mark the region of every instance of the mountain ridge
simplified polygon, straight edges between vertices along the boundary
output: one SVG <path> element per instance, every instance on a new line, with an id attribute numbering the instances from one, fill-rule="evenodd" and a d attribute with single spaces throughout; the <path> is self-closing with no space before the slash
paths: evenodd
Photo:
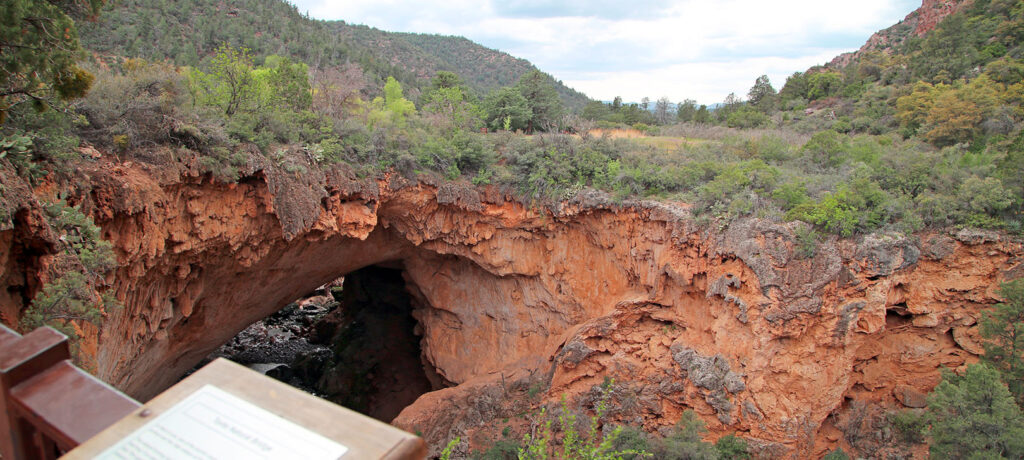
<path id="1" fill-rule="evenodd" d="M 371 94 L 377 92 L 388 76 L 394 76 L 415 95 L 429 84 L 429 78 L 439 71 L 451 71 L 460 75 L 469 87 L 481 97 L 491 90 L 514 84 L 523 75 L 538 68 L 526 60 L 476 43 L 463 37 L 383 31 L 369 26 L 315 19 L 303 14 L 293 5 L 283 0 L 239 0 L 228 3 L 217 0 L 185 0 L 178 2 L 163 0 L 125 0 L 116 4 L 108 4 L 95 22 L 84 23 L 79 27 L 83 45 L 97 54 L 144 58 L 159 61 L 169 59 L 178 65 L 194 66 L 211 56 L 221 44 L 250 49 L 257 60 L 274 53 L 304 61 L 312 67 L 329 67 L 354 62 L 360 66 L 371 82 L 368 89 Z M 578 110 L 590 100 L 587 96 L 566 86 L 553 76 L 546 74 L 556 88 L 564 104 L 572 110 Z"/>

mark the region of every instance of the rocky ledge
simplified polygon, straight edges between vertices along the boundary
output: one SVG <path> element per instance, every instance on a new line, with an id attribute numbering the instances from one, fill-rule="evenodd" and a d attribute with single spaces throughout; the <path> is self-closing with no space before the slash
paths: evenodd
<path id="1" fill-rule="evenodd" d="M 500 189 L 402 179 L 359 180 L 341 168 L 296 176 L 254 164 L 238 183 L 223 184 L 186 165 L 174 168 L 100 162 L 80 173 L 88 179 L 68 199 L 91 213 L 115 247 L 121 266 L 109 279 L 124 308 L 110 313 L 95 349 L 101 377 L 138 398 L 155 395 L 240 331 L 328 281 L 372 265 L 398 271 L 405 285 L 425 368 L 436 374 L 431 389 L 399 413 L 394 424 L 421 433 L 435 449 L 457 435 L 477 444 L 497 437 L 498 422 L 512 412 L 557 402 L 562 396 L 583 405 L 607 376 L 615 379 L 623 402 L 612 418 L 654 431 L 673 425 L 683 411 L 692 408 L 708 423 L 712 438 L 734 432 L 767 457 L 813 455 L 837 445 L 866 454 L 889 441 L 855 435 L 891 408 L 915 405 L 939 380 L 940 369 L 970 364 L 980 351 L 976 326 L 981 310 L 996 302 L 998 282 L 1021 275 L 1022 244 L 997 234 L 969 231 L 928 233 L 910 236 L 880 234 L 845 240 L 827 239 L 808 258 L 795 250 L 795 223 L 783 224 L 753 219 L 735 222 L 721 230 L 696 225 L 686 204 L 639 201 L 616 204 L 600 193 L 587 192 L 552 208 L 525 206 Z M 40 270 L 47 262 L 47 236 L 36 231 L 38 215 L 30 199 L 17 210 L 14 228 L 0 230 L 0 280 L 6 284 L 0 310 L 9 323 L 37 287 Z"/>

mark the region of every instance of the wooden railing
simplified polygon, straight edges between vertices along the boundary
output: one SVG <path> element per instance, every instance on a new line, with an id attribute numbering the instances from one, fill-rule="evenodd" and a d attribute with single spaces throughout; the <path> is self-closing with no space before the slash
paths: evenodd
<path id="1" fill-rule="evenodd" d="M 74 459 L 94 458 L 156 418 L 173 410 L 177 403 L 204 387 L 210 385 L 261 406 L 303 429 L 314 431 L 348 449 L 345 458 L 372 458 L 394 460 L 420 460 L 426 457 L 426 446 L 421 438 L 300 391 L 285 384 L 223 359 L 216 360 L 143 405 L 71 364 L 67 337 L 52 328 L 41 328 L 22 336 L 0 324 L 0 460 L 20 460 L 53 459 L 65 454 Z"/>
<path id="2" fill-rule="evenodd" d="M 4 459 L 52 459 L 72 449 L 140 407 L 139 403 L 80 369 L 71 363 L 67 337 L 52 328 L 39 328 L 23 336 L 0 324 L 0 413 L 0 455 Z"/>

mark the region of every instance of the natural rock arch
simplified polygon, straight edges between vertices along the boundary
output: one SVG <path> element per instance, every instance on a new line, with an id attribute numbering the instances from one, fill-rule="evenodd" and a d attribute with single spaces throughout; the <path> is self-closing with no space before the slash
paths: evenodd
<path id="1" fill-rule="evenodd" d="M 422 430 L 429 442 L 442 444 L 465 430 L 478 430 L 501 411 L 490 406 L 522 373 L 542 377 L 549 400 L 563 393 L 576 398 L 607 376 L 626 379 L 642 400 L 630 417 L 650 430 L 673 423 L 686 407 L 699 411 L 715 435 L 738 431 L 765 452 L 819 452 L 832 443 L 818 431 L 837 428 L 829 416 L 849 398 L 895 405 L 897 389 L 926 391 L 937 382 L 939 367 L 970 362 L 978 310 L 996 300 L 994 286 L 1019 268 L 1020 243 L 985 234 L 921 235 L 919 239 L 887 236 L 827 241 L 811 259 L 795 256 L 791 227 L 758 220 L 738 221 L 720 232 L 696 227 L 685 206 L 643 201 L 617 205 L 599 195 L 585 194 L 554 209 L 531 209 L 496 190 L 390 179 L 377 182 L 358 181 L 336 171 L 301 177 L 256 173 L 232 185 L 202 176 L 157 174 L 137 166 L 119 165 L 91 172 L 94 186 L 75 198 L 94 215 L 116 248 L 122 267 L 111 276 L 114 292 L 126 307 L 109 315 L 98 350 L 99 375 L 134 396 L 145 398 L 165 388 L 208 353 L 247 325 L 337 276 L 381 262 L 400 261 L 420 306 L 415 315 L 423 329 L 422 354 L 453 387 L 425 395 L 396 419 L 397 425 Z M 886 328 L 890 310 L 908 316 L 897 328 Z"/>

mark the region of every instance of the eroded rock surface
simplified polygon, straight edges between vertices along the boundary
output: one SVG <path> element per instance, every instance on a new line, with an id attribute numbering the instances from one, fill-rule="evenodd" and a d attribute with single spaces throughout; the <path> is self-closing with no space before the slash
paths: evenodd
<path id="1" fill-rule="evenodd" d="M 98 356 L 100 377 L 143 400 L 157 393 L 240 330 L 327 282 L 367 266 L 401 267 L 421 339 L 422 359 L 450 387 L 423 395 L 394 419 L 397 426 L 422 433 L 436 449 L 455 436 L 479 437 L 510 409 L 502 399 L 527 387 L 542 389 L 535 403 L 583 399 L 608 376 L 634 393 L 636 403 L 615 412 L 615 418 L 654 431 L 674 424 L 685 409 L 694 408 L 708 424 L 713 438 L 735 431 L 766 455 L 808 456 L 838 445 L 856 449 L 847 432 L 852 400 L 865 407 L 914 406 L 938 381 L 941 367 L 958 367 L 977 359 L 972 346 L 981 309 L 995 302 L 998 282 L 1020 271 L 1022 244 L 997 235 L 935 233 L 908 237 L 876 235 L 856 240 L 826 240 L 813 257 L 799 258 L 794 251 L 793 226 L 756 220 L 737 221 L 721 232 L 695 226 L 685 205 L 649 202 L 615 203 L 592 191 L 553 208 L 531 209 L 496 189 L 406 181 L 400 177 L 374 182 L 359 181 L 339 169 L 297 179 L 255 167 L 238 184 L 222 184 L 184 168 L 174 174 L 138 165 L 97 164 L 89 185 L 71 198 L 93 214 L 115 247 L 122 266 L 110 279 L 125 308 L 111 313 L 100 336 Z M 0 229 L 0 242 L 16 254 L 46 237 Z M 10 286 L 23 286 L 33 274 L 12 271 L 8 262 L 0 276 Z M 2 313 L 22 309 L 24 296 L 0 297 Z"/>
<path id="2" fill-rule="evenodd" d="M 890 54 L 892 50 L 903 44 L 911 37 L 922 37 L 936 27 L 946 17 L 972 4 L 974 0 L 922 0 L 922 5 L 907 16 L 897 24 L 873 34 L 859 50 L 842 54 L 833 59 L 829 64 L 830 67 L 839 68 L 845 67 L 867 53 L 874 52 L 880 52 Z"/>

